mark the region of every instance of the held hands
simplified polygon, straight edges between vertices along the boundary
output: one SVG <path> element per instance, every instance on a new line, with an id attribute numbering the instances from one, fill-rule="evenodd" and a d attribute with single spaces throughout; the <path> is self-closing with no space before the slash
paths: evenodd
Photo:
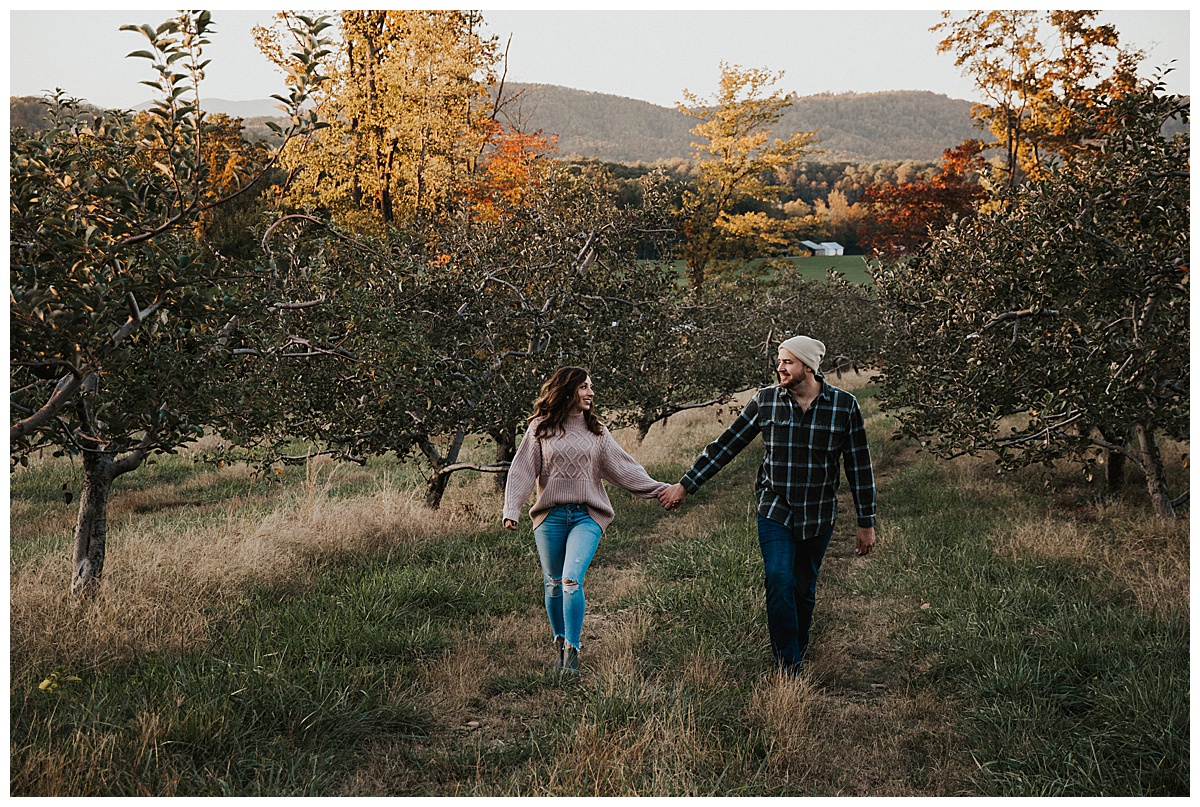
<path id="1" fill-rule="evenodd" d="M 664 489 L 656 495 L 661 505 L 667 510 L 677 510 L 687 496 L 687 491 L 679 482 Z"/>
<path id="2" fill-rule="evenodd" d="M 518 529 L 518 524 L 516 521 L 509 519 L 504 519 L 503 525 L 505 529 L 514 531 Z"/>

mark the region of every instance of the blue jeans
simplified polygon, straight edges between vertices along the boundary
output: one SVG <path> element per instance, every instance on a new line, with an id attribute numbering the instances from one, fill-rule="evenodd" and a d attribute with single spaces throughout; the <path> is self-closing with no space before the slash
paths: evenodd
<path id="1" fill-rule="evenodd" d="M 813 538 L 806 540 L 797 539 L 790 528 L 780 523 L 758 516 L 759 545 L 763 558 L 768 628 L 774 657 L 783 670 L 790 673 L 799 671 L 807 650 L 819 569 L 832 535 L 832 527 Z"/>
<path id="2" fill-rule="evenodd" d="M 556 640 L 562 636 L 570 647 L 579 648 L 586 605 L 583 587 L 584 577 L 598 546 L 602 531 L 599 525 L 592 519 L 586 506 L 581 504 L 565 504 L 554 507 L 534 530 L 535 538 L 544 575 L 545 607 Z"/>

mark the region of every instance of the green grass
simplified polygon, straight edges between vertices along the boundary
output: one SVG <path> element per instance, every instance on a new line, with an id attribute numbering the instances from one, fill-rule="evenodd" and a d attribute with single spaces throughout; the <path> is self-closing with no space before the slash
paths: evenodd
<path id="1" fill-rule="evenodd" d="M 154 656 L 92 676 L 51 693 L 21 688 L 12 693 L 13 768 L 21 767 L 29 743 L 46 742 L 66 749 L 67 760 L 78 754 L 85 769 L 51 772 L 56 782 L 66 780 L 66 791 L 98 795 L 168 794 L 177 795 L 315 795 L 326 793 L 351 760 L 358 746 L 381 734 L 420 737 L 431 723 L 425 710 L 393 696 L 385 679 L 373 667 L 305 656 L 292 647 L 267 653 L 233 639 L 204 652 L 176 658 Z"/>
<path id="2" fill-rule="evenodd" d="M 798 269 L 802 276 L 810 280 L 826 280 L 831 269 L 844 275 L 847 282 L 870 286 L 873 282 L 867 270 L 868 265 L 864 256 L 837 256 L 790 257 L 778 259 L 791 264 Z"/>
<path id="3" fill-rule="evenodd" d="M 770 259 L 749 259 L 742 262 L 746 270 L 753 270 L 770 260 L 787 262 L 796 268 L 803 277 L 810 280 L 826 280 L 830 269 L 843 274 L 848 282 L 870 286 L 873 282 L 867 269 L 868 265 L 864 256 L 858 255 L 838 256 L 786 257 Z M 686 277 L 686 263 L 682 260 L 676 260 L 672 264 L 681 277 Z"/>
<path id="4" fill-rule="evenodd" d="M 60 670 L 58 686 L 38 687 L 54 662 L 10 684 L 12 795 L 690 795 L 1177 796 L 1189 793 L 1189 626 L 1185 617 L 1144 614 L 1112 572 L 1095 563 L 1043 558 L 1013 559 L 990 540 L 1016 514 L 1055 518 L 1054 507 L 1028 483 L 972 488 L 955 468 L 925 458 L 911 463 L 868 388 L 859 393 L 881 483 L 881 548 L 867 560 L 853 558 L 853 519 L 843 518 L 824 566 L 813 639 L 814 667 L 801 693 L 772 683 L 751 492 L 760 449 L 749 449 L 686 504 L 682 515 L 663 515 L 654 504 L 614 491 L 615 518 L 589 573 L 589 624 L 627 625 L 633 651 L 615 672 L 601 673 L 597 655 L 585 655 L 585 676 L 563 680 L 511 642 L 514 634 L 541 648 L 545 631 L 538 562 L 530 530 L 485 529 L 322 558 L 313 582 L 255 586 L 210 606 L 216 628 L 202 646 L 135 654 L 131 661 Z M 175 457 L 148 469 L 159 485 L 213 503 L 225 496 L 264 496 L 261 481 L 205 480 Z M 52 466 L 14 476 L 13 501 L 49 504 L 68 471 Z M 679 460 L 648 469 L 656 478 L 676 479 L 700 445 L 679 446 Z M 327 487 L 348 498 L 370 489 L 370 477 L 334 478 Z M 633 570 L 640 581 L 607 598 L 599 579 Z M 695 529 L 662 530 L 699 507 Z M 271 491 L 303 485 L 304 474 L 290 471 Z M 393 463 L 367 469 L 393 475 Z M 14 547 L 14 565 L 31 552 Z"/>
<path id="5" fill-rule="evenodd" d="M 987 539 L 1014 512 L 1022 512 L 1016 487 L 988 498 L 956 490 L 948 467 L 926 460 L 897 477 L 883 494 L 880 506 L 902 537 L 897 550 L 872 569 L 861 590 L 864 595 L 884 593 L 919 598 L 930 606 L 896 638 L 906 652 L 932 666 L 928 675 L 940 691 L 963 706 L 962 728 L 965 745 L 978 767 L 971 791 L 982 796 L 1183 795 L 1189 791 L 1189 624 L 1181 617 L 1156 618 L 1140 613 L 1101 569 L 1055 560 L 1016 561 L 997 556 Z"/>

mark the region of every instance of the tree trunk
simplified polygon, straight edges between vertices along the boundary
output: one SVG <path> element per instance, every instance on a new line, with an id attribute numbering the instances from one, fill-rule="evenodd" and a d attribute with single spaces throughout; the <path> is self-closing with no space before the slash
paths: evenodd
<path id="1" fill-rule="evenodd" d="M 1107 449 L 1105 455 L 1106 488 L 1109 494 L 1117 494 L 1123 489 L 1125 480 L 1125 470 L 1126 456 L 1121 450 Z M 1119 446 L 1126 446 L 1126 441 L 1124 437 L 1104 428 L 1099 428 L 1099 432 L 1105 441 L 1111 444 Z"/>
<path id="2" fill-rule="evenodd" d="M 1117 494 L 1123 489 L 1125 478 L 1125 455 L 1118 451 L 1108 450 L 1106 460 L 1106 484 L 1108 492 L 1112 494 Z"/>
<path id="3" fill-rule="evenodd" d="M 506 463 L 511 463 L 516 451 L 513 429 L 503 428 L 492 434 L 496 445 L 495 464 Z M 497 491 L 501 493 L 505 492 L 507 481 L 507 471 L 501 471 L 495 474 L 495 486 Z"/>
<path id="4" fill-rule="evenodd" d="M 83 454 L 83 484 L 72 554 L 73 576 L 71 587 L 72 596 L 85 597 L 92 595 L 99 586 L 105 559 L 107 527 L 107 506 L 112 483 L 117 474 L 116 464 L 107 454 L 87 450 Z"/>
<path id="5" fill-rule="evenodd" d="M 1176 515 L 1166 484 L 1160 451 L 1153 433 L 1143 425 L 1139 424 L 1133 430 L 1138 443 L 1148 489 L 1155 515 L 1164 519 L 1174 519 Z"/>
<path id="6" fill-rule="evenodd" d="M 429 437 L 421 437 L 418 443 L 430 464 L 433 473 L 427 484 L 426 497 L 426 506 L 434 510 L 439 509 L 441 500 L 453 471 L 447 472 L 443 470 L 457 461 L 465 436 L 465 430 L 461 426 L 457 429 L 445 456 L 441 455 L 432 441 Z"/>
<path id="7" fill-rule="evenodd" d="M 440 508 L 440 503 L 443 497 L 451 475 L 450 473 L 444 473 L 436 470 L 434 474 L 427 483 L 426 497 L 425 502 L 427 507 L 432 510 L 436 510 Z"/>

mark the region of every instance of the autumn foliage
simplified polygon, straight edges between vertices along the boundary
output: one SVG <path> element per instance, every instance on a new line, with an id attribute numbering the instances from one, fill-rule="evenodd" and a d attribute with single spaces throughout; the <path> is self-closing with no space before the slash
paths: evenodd
<path id="1" fill-rule="evenodd" d="M 983 144 L 980 140 L 971 140 L 944 152 L 940 170 L 930 180 L 868 187 L 861 202 L 868 214 L 861 237 L 868 250 L 877 255 L 898 255 L 909 254 L 929 242 L 931 234 L 942 229 L 953 220 L 968 218 L 974 214 L 975 206 L 987 193 L 978 178 L 987 167 L 981 155 Z"/>
<path id="2" fill-rule="evenodd" d="M 529 192 L 543 182 L 556 151 L 556 135 L 544 136 L 541 132 L 527 133 L 495 123 L 489 137 L 490 147 L 476 172 L 476 177 L 464 191 L 464 198 L 474 215 L 481 221 L 494 222 L 510 217 L 513 211 L 527 203 Z"/>
<path id="3" fill-rule="evenodd" d="M 957 66 L 974 79 L 984 102 L 976 105 L 972 114 L 991 131 L 994 140 L 987 145 L 1001 150 L 998 178 L 1013 187 L 1025 181 L 1045 179 L 1056 164 L 1068 163 L 1091 150 L 1095 141 L 1119 127 L 1119 121 L 1106 114 L 1106 101 L 1123 97 L 1138 88 L 1137 67 L 1145 53 L 1122 45 L 1116 28 L 1109 24 L 1096 24 L 1097 10 L 992 10 L 942 13 L 945 20 L 931 29 L 944 35 L 937 50 L 955 54 Z"/>

